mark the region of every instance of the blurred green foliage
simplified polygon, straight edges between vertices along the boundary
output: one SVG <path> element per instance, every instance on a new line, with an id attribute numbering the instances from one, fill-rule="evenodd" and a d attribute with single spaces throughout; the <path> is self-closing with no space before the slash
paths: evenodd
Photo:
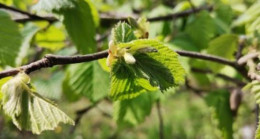
<path id="1" fill-rule="evenodd" d="M 118 101 L 112 101 L 108 95 L 110 87 L 109 74 L 103 60 L 86 63 L 56 67 L 42 70 L 32 73 L 32 82 L 38 93 L 58 103 L 61 108 L 71 117 L 76 118 L 76 111 L 98 102 L 98 104 L 83 116 L 75 131 L 71 133 L 71 125 L 60 125 L 53 131 L 44 131 L 41 135 L 37 136 L 25 131 L 19 131 L 12 123 L 10 118 L 0 111 L 0 138 L 66 138 L 70 139 L 93 138 L 141 138 L 159 138 L 159 123 L 155 103 L 160 100 L 164 123 L 164 138 L 203 138 L 207 139 L 218 138 L 253 138 L 255 130 L 255 114 L 254 96 L 245 92 L 236 116 L 230 110 L 230 91 L 237 86 L 213 75 L 192 72 L 192 68 L 210 69 L 214 72 L 224 74 L 241 81 L 241 74 L 224 65 L 193 59 L 179 58 L 180 63 L 184 66 L 189 84 L 194 87 L 204 90 L 202 95 L 198 95 L 184 84 L 174 89 L 169 89 L 163 93 L 155 92 L 144 93 L 134 99 Z M 235 60 L 234 54 L 237 50 L 239 35 L 247 36 L 248 40 L 243 53 L 247 53 L 250 45 L 260 38 L 260 0 L 191 0 L 192 4 L 185 0 L 91 0 L 0 0 L 0 3 L 43 16 L 55 16 L 60 21 L 52 23 L 45 21 L 29 22 L 25 24 L 13 22 L 11 18 L 18 18 L 15 13 L 0 9 L 0 71 L 13 67 L 20 66 L 39 59 L 49 53 L 61 55 L 70 55 L 91 53 L 106 49 L 110 36 L 97 43 L 96 39 L 110 31 L 115 24 L 101 25 L 102 18 L 101 14 L 108 13 L 114 16 L 126 16 L 135 14 L 146 17 L 156 17 L 181 12 L 208 5 L 213 5 L 213 11 L 203 10 L 185 17 L 178 18 L 168 21 L 150 22 L 149 38 L 161 41 L 172 49 L 195 51 L 219 56 L 231 60 Z M 133 33 L 130 29 L 117 31 L 127 33 L 123 36 L 112 35 L 123 42 L 128 42 L 134 39 Z M 0 87 L 9 79 L 0 79 Z M 121 85 L 113 89 L 120 89 Z M 127 24 L 118 24 L 127 26 Z"/>

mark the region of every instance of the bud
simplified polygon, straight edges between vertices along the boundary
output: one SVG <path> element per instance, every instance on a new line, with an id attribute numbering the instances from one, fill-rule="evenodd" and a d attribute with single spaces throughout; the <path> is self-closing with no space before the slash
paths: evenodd
<path id="1" fill-rule="evenodd" d="M 124 55 L 125 62 L 128 64 L 134 64 L 136 61 L 132 54 L 126 52 Z"/>
<path id="2" fill-rule="evenodd" d="M 113 40 L 110 40 L 109 43 L 109 51 L 114 55 L 116 55 L 117 48 Z"/>

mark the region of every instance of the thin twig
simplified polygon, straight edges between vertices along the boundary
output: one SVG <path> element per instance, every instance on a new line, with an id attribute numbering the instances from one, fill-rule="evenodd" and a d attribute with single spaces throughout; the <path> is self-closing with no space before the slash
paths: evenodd
<path id="1" fill-rule="evenodd" d="M 228 60 L 228 59 L 223 58 L 216 56 L 205 54 L 198 53 L 196 52 L 186 51 L 180 50 L 176 50 L 176 51 L 179 55 L 184 56 L 195 58 L 207 60 L 212 61 L 219 63 L 220 63 L 231 66 L 231 67 L 235 67 L 236 66 L 236 62 Z"/>
<path id="2" fill-rule="evenodd" d="M 164 139 L 164 126 L 162 112 L 161 111 L 160 100 L 157 100 L 156 105 L 158 115 L 159 121 L 159 137 L 160 139 Z"/>
<path id="3" fill-rule="evenodd" d="M 188 78 L 187 80 L 186 78 L 185 83 L 186 88 L 191 90 L 197 95 L 200 97 L 202 97 L 202 93 L 207 91 L 205 90 L 201 90 L 203 89 L 196 88 L 190 85 Z"/>
<path id="4" fill-rule="evenodd" d="M 191 70 L 192 72 L 196 72 L 204 74 L 212 74 L 216 76 L 217 77 L 224 79 L 224 80 L 232 82 L 238 85 L 238 86 L 242 86 L 246 85 L 246 83 L 237 79 L 233 78 L 223 74 L 218 73 L 214 73 L 213 71 L 207 69 L 203 69 L 197 68 L 192 67 Z"/>
<path id="5" fill-rule="evenodd" d="M 28 16 L 27 18 L 23 19 L 17 19 L 14 21 L 18 22 L 23 21 L 21 22 L 34 21 L 47 21 L 51 23 L 57 21 L 57 19 L 53 17 L 43 17 L 33 14 L 32 14 L 28 12 L 23 11 L 9 6 L 5 5 L 1 3 L 0 4 L 0 8 L 5 9 L 19 13 L 23 14 L 24 15 Z"/>
<path id="6" fill-rule="evenodd" d="M 6 9 L 9 10 L 23 14 L 27 16 L 26 18 L 14 19 L 16 22 L 23 23 L 30 21 L 47 21 L 51 23 L 57 21 L 58 21 L 58 19 L 54 17 L 43 17 L 33 14 L 5 5 L 0 3 L 0 8 Z M 160 16 L 146 19 L 151 22 L 162 21 L 171 20 L 177 18 L 189 16 L 191 14 L 199 12 L 203 10 L 206 10 L 211 11 L 213 8 L 213 6 L 205 6 L 197 8 L 191 10 L 187 10 L 180 12 L 171 14 L 164 16 Z M 123 16 L 119 16 L 121 17 L 108 15 L 106 14 L 100 13 L 100 18 L 102 26 L 103 25 L 114 23 L 116 23 L 120 21 L 127 21 L 127 18 L 129 17 Z"/>

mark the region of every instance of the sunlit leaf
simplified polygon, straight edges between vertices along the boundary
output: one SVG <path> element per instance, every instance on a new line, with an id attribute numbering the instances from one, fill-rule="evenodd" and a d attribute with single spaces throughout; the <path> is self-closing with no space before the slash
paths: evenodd
<path id="1" fill-rule="evenodd" d="M 48 27 L 48 29 L 39 31 L 36 36 L 36 41 L 39 46 L 40 47 L 48 49 L 54 51 L 58 50 L 62 48 L 66 45 L 65 40 L 66 42 L 66 37 L 65 32 L 64 32 L 62 27 L 60 23 L 56 23 L 51 26 Z"/>
<path id="2" fill-rule="evenodd" d="M 95 11 L 92 13 L 94 6 L 90 6 L 89 1 L 79 0 L 59 0 L 55 1 L 51 0 L 41 0 L 34 8 L 38 10 L 39 11 L 43 10 L 45 11 L 52 12 L 59 15 L 61 17 L 63 24 L 64 24 L 67 31 L 73 42 L 75 43 L 78 50 L 82 54 L 95 52 L 96 51 L 95 30 L 96 32 L 95 25 L 95 19 L 97 23 L 97 17 L 93 17 L 97 15 Z"/>
<path id="3" fill-rule="evenodd" d="M 178 60 L 178 54 L 173 51 L 166 46 L 159 42 L 155 40 L 144 39 L 142 40 L 138 40 L 132 41 L 128 43 L 122 43 L 117 46 L 120 48 L 124 48 L 129 47 L 128 51 L 133 54 L 133 55 L 136 60 L 135 64 L 127 64 L 124 60 L 119 58 L 112 68 L 111 73 L 111 86 L 110 95 L 115 99 L 129 99 L 137 96 L 145 92 L 149 91 L 154 90 L 154 87 L 158 87 L 162 91 L 164 91 L 171 87 L 173 87 L 184 82 L 184 74 L 185 74 L 184 70 L 180 64 Z M 146 48 L 149 47 L 155 48 L 156 52 L 148 52 L 144 53 L 139 50 Z"/>

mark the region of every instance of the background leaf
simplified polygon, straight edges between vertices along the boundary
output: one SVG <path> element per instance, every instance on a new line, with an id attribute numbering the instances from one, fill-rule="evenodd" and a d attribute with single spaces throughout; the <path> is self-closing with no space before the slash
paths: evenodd
<path id="1" fill-rule="evenodd" d="M 146 116 L 147 116 L 150 114 L 152 106 L 152 99 L 150 95 L 151 94 L 146 93 L 141 95 L 136 98 L 130 100 L 126 100 L 116 101 L 113 105 L 114 110 L 113 117 L 119 125 L 136 125 L 144 121 Z"/>
<path id="2" fill-rule="evenodd" d="M 207 49 L 207 53 L 218 56 L 228 59 L 234 59 L 234 55 L 237 48 L 238 42 L 238 37 L 236 35 L 230 34 L 224 34 L 212 40 L 209 44 L 209 48 Z M 215 63 L 210 62 L 210 67 L 213 71 L 217 72 L 219 69 L 223 68 L 223 65 Z"/>
<path id="3" fill-rule="evenodd" d="M 213 36 L 214 36 L 215 32 L 215 25 L 213 20 L 209 14 L 208 12 L 204 11 L 200 13 L 199 13 L 197 18 L 187 25 L 187 27 L 185 30 L 185 32 L 189 35 L 191 39 L 198 48 L 202 49 L 207 48 L 208 44 L 208 43 Z"/>
<path id="4" fill-rule="evenodd" d="M 17 65 L 21 65 L 28 52 L 28 50 L 31 44 L 31 42 L 36 33 L 39 31 L 39 28 L 35 25 L 31 23 L 27 23 L 29 24 L 26 24 L 24 28 L 22 29 L 21 33 L 23 38 L 22 41 L 22 45 L 21 45 L 19 54 L 16 61 Z"/>
<path id="5" fill-rule="evenodd" d="M 11 20 L 10 16 L 6 13 L 4 11 L 0 10 L 0 37 L 0 49 L 0 65 L 6 65 L 15 66 L 16 64 L 16 57 L 18 56 L 20 49 L 20 48 L 22 41 L 22 36 L 20 32 L 19 31 L 17 24 L 13 21 Z"/>
<path id="6" fill-rule="evenodd" d="M 78 0 L 68 1 L 70 0 L 59 0 L 54 2 L 51 0 L 42 0 L 35 6 L 35 10 L 37 7 L 38 11 L 42 10 L 54 12 L 62 17 L 62 21 L 68 33 L 72 40 L 76 45 L 78 52 L 83 54 L 95 52 L 96 50 L 95 32 L 96 28 L 95 27 L 95 23 L 94 18 L 97 22 L 97 17 L 93 17 L 98 15 L 94 11 L 92 15 L 92 10 L 94 10 L 94 6 L 90 7 L 90 1 Z"/>
<path id="7" fill-rule="evenodd" d="M 233 121 L 232 113 L 229 105 L 229 101 L 230 93 L 224 90 L 217 90 L 219 91 L 215 91 L 208 94 L 205 99 L 207 103 L 207 105 L 213 108 L 214 117 L 218 120 L 218 128 L 221 130 L 223 138 L 228 139 L 232 139 L 233 137 L 233 131 L 232 127 Z"/>
<path id="8" fill-rule="evenodd" d="M 46 79 L 37 77 L 38 78 L 33 79 L 33 85 L 34 85 L 37 92 L 41 95 L 50 99 L 60 100 L 62 93 L 62 82 L 64 79 L 64 72 L 60 71 L 57 72 L 53 73 L 50 77 Z"/>
<path id="9" fill-rule="evenodd" d="M 109 74 L 103 70 L 97 61 L 93 62 L 91 62 L 82 64 L 72 65 L 67 69 L 66 77 L 63 84 L 63 90 L 68 99 L 72 101 L 77 99 L 81 96 L 83 95 L 90 99 L 90 100 L 94 102 L 99 100 L 103 98 L 107 95 L 109 87 Z"/>

